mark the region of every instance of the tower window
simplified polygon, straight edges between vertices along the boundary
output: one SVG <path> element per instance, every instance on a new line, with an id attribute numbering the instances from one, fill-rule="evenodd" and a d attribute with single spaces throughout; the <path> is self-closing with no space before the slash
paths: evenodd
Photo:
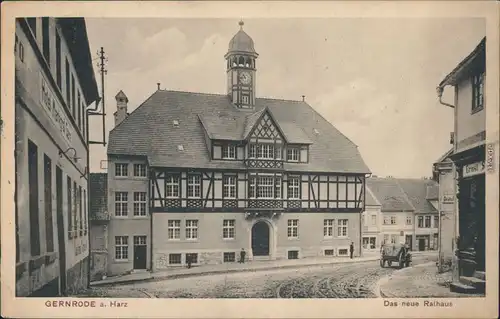
<path id="1" fill-rule="evenodd" d="M 244 104 L 248 105 L 249 103 L 249 96 L 243 95 L 242 98 L 242 104 Z"/>

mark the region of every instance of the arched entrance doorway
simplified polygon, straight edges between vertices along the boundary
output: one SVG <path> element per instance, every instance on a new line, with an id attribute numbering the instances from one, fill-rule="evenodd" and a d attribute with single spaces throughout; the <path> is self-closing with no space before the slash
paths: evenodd
<path id="1" fill-rule="evenodd" d="M 253 256 L 269 256 L 270 248 L 269 250 L 270 242 L 270 231 L 269 227 L 267 223 L 263 221 L 260 221 L 253 225 L 252 230 L 252 236 L 251 240 L 252 244 L 252 250 Z"/>

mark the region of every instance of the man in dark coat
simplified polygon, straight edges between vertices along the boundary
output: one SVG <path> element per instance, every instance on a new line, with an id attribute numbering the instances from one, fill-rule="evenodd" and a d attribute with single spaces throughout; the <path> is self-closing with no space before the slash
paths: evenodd
<path id="1" fill-rule="evenodd" d="M 246 253 L 243 247 L 240 252 L 240 258 L 239 262 L 242 263 L 246 262 L 245 261 L 245 257 Z"/>
<path id="2" fill-rule="evenodd" d="M 351 260 L 353 258 L 354 246 L 353 242 L 351 242 L 350 247 L 350 256 Z"/>

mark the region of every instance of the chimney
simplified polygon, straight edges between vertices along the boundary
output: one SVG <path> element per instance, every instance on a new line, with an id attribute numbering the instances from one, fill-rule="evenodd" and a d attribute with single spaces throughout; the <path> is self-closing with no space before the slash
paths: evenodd
<path id="1" fill-rule="evenodd" d="M 121 89 L 115 97 L 117 105 L 117 110 L 114 114 L 115 120 L 115 126 L 119 125 L 128 115 L 127 111 L 127 107 L 128 99 L 127 97 Z"/>
<path id="2" fill-rule="evenodd" d="M 302 95 L 302 101 L 305 102 L 305 95 Z"/>
<path id="3" fill-rule="evenodd" d="M 160 90 L 161 83 L 157 83 L 157 90 Z"/>

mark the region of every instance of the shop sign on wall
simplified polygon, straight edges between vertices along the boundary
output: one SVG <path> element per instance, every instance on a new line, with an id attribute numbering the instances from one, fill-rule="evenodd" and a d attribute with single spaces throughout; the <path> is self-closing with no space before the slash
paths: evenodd
<path id="1" fill-rule="evenodd" d="M 58 129 L 65 140 L 71 145 L 72 140 L 71 129 L 71 123 L 66 115 L 64 110 L 62 106 L 57 99 L 55 95 L 51 89 L 47 81 L 42 73 L 40 73 L 40 100 L 41 104 L 51 120 L 54 126 Z"/>
<path id="2" fill-rule="evenodd" d="M 485 162 L 483 161 L 479 161 L 481 162 L 478 162 L 466 165 L 463 166 L 463 177 L 469 177 L 477 175 L 482 174 L 485 172 Z"/>

